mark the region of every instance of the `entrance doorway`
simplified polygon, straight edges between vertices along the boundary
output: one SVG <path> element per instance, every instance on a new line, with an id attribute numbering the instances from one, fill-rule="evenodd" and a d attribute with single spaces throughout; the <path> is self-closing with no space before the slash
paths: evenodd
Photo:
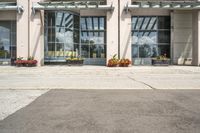
<path id="1" fill-rule="evenodd" d="M 132 59 L 133 65 L 151 65 L 151 59 L 158 56 L 165 55 L 169 58 L 170 58 L 170 16 L 133 16 L 132 19 Z"/>
<path id="2" fill-rule="evenodd" d="M 99 17 L 101 16 L 96 17 L 94 16 L 80 17 L 79 14 L 70 12 L 68 11 L 46 11 L 45 14 L 45 49 L 44 47 L 45 53 L 45 64 L 58 63 L 66 62 L 65 61 L 65 59 L 75 55 L 77 57 L 84 58 L 84 64 L 99 65 L 105 65 L 106 63 L 106 27 L 106 21 L 105 17 Z"/>
<path id="3" fill-rule="evenodd" d="M 79 51 L 79 16 L 80 15 L 69 12 L 61 11 L 53 11 L 49 12 L 45 12 L 45 59 L 45 63 L 58 62 L 64 62 L 65 60 L 65 58 L 69 58 L 71 56 L 77 56 L 80 54 Z"/>

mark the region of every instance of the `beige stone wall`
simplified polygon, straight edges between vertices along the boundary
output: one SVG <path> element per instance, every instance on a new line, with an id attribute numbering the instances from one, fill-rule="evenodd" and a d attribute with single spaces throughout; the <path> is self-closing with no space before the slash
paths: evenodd
<path id="1" fill-rule="evenodd" d="M 106 35 L 107 39 L 107 62 L 111 57 L 112 59 L 112 56 L 116 54 L 118 55 L 118 36 L 119 38 L 118 31 L 118 1 L 116 0 L 107 0 L 107 4 L 111 4 L 111 3 L 113 4 L 115 8 L 113 12 L 107 12 L 107 17 L 106 15 L 107 21 L 107 27 L 106 25 L 107 29 L 106 29 L 107 31 L 107 37 Z"/>
<path id="2" fill-rule="evenodd" d="M 200 64 L 200 11 L 193 11 L 193 24 L 192 22 L 193 28 L 193 47 L 192 60 L 193 58 L 192 62 L 192 65 L 199 66 Z"/>
<path id="3" fill-rule="evenodd" d="M 173 41 L 173 63 L 176 64 L 182 65 L 187 64 L 192 64 L 185 60 L 188 59 L 192 59 L 192 47 L 193 43 L 192 34 L 192 12 L 190 11 L 174 11 L 174 17 L 173 21 L 174 25 L 173 34 L 174 34 Z"/>

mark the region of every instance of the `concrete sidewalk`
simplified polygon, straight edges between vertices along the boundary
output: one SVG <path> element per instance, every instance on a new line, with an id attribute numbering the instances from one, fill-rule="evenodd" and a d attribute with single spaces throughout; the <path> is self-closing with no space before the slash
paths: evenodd
<path id="1" fill-rule="evenodd" d="M 184 66 L 155 67 L 151 66 L 137 66 L 126 68 L 110 68 L 102 66 L 87 66 L 79 67 L 57 66 L 49 66 L 30 68 L 22 68 L 6 66 L 0 66 L 0 89 L 114 89 L 118 88 L 123 89 L 200 89 L 200 67 Z"/>

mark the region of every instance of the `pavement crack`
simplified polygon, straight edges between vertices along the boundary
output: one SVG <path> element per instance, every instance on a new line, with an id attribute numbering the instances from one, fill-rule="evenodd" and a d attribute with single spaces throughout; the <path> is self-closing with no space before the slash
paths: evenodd
<path id="1" fill-rule="evenodd" d="M 158 89 L 142 81 L 137 80 L 134 78 L 127 76 L 128 78 L 136 82 L 141 83 L 144 85 L 148 86 L 149 87 L 153 90 L 154 90 Z"/>

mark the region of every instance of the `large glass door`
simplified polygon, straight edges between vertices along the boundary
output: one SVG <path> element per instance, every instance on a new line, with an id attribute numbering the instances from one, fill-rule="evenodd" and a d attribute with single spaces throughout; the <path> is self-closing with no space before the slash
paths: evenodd
<path id="1" fill-rule="evenodd" d="M 165 55 L 170 58 L 170 16 L 133 16 L 132 19 L 132 55 L 133 65 L 151 65 L 151 58 L 162 55 Z"/>
<path id="2" fill-rule="evenodd" d="M 85 58 L 85 64 L 98 65 L 105 65 L 106 63 L 106 24 L 105 20 L 106 21 L 105 17 L 101 16 L 89 16 L 85 17 L 81 17 L 81 54 L 82 58 Z"/>
<path id="3" fill-rule="evenodd" d="M 52 11 L 50 12 L 45 12 L 45 62 L 61 62 L 65 61 L 65 58 L 69 58 L 71 56 L 78 56 L 79 54 L 79 24 L 80 20 L 79 19 L 79 15 L 64 11 Z"/>
<path id="4" fill-rule="evenodd" d="M 2 64 L 6 63 L 4 64 L 10 64 L 10 62 L 15 60 L 16 58 L 16 21 L 0 21 L 0 60 L 1 64 L 4 63 Z"/>

